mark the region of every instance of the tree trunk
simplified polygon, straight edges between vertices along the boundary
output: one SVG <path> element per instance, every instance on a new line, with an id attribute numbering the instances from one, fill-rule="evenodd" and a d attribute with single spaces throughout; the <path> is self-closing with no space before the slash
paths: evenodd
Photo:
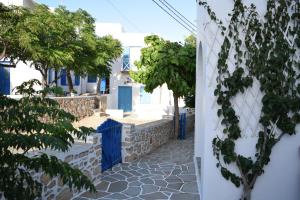
<path id="1" fill-rule="evenodd" d="M 178 96 L 174 94 L 173 93 L 174 101 L 174 109 L 175 111 L 174 115 L 175 119 L 174 118 L 175 122 L 175 131 L 174 129 L 175 134 L 175 138 L 178 138 L 179 134 L 179 111 L 178 100 Z"/>
<path id="2" fill-rule="evenodd" d="M 42 89 L 44 89 L 48 87 L 48 79 L 47 81 L 48 77 L 48 69 L 41 70 L 44 71 L 40 74 L 42 74 Z"/>
<path id="3" fill-rule="evenodd" d="M 101 80 L 98 76 L 97 81 L 96 94 L 100 95 L 100 94 Z"/>
<path id="4" fill-rule="evenodd" d="M 251 200 L 251 190 L 252 192 L 251 188 L 247 187 L 244 186 L 243 192 L 241 200 Z"/>
<path id="5" fill-rule="evenodd" d="M 72 80 L 71 73 L 69 69 L 66 69 L 66 73 L 68 84 L 69 92 L 72 92 L 74 89 Z"/>

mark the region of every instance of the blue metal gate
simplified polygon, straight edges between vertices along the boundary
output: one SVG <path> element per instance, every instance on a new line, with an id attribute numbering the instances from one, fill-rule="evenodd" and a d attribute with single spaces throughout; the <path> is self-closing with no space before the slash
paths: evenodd
<path id="1" fill-rule="evenodd" d="M 2 66 L 0 66 L 0 94 L 9 95 L 10 93 L 10 73 L 9 69 Z"/>
<path id="2" fill-rule="evenodd" d="M 119 86 L 118 89 L 118 109 L 122 109 L 124 112 L 128 112 L 132 111 L 132 87 L 128 86 Z"/>
<path id="3" fill-rule="evenodd" d="M 180 113 L 179 118 L 179 132 L 178 139 L 183 140 L 186 138 L 186 113 Z M 175 115 L 173 118 L 174 124 L 174 128 L 175 126 Z"/>
<path id="4" fill-rule="evenodd" d="M 121 140 L 122 124 L 118 122 L 111 119 L 108 119 L 97 128 L 97 133 L 102 133 L 102 159 L 101 164 L 102 172 L 108 169 L 121 162 L 122 162 L 121 149 Z"/>
<path id="5" fill-rule="evenodd" d="M 179 138 L 180 139 L 182 140 L 186 138 L 186 113 L 181 113 L 179 119 L 180 120 L 179 123 L 180 125 Z"/>

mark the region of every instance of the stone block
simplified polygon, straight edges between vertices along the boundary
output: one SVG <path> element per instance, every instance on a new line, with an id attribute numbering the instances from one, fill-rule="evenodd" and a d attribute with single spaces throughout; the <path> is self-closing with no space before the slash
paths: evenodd
<path id="1" fill-rule="evenodd" d="M 47 175 L 43 174 L 40 178 L 40 182 L 44 185 L 47 185 L 51 180 L 51 178 Z"/>

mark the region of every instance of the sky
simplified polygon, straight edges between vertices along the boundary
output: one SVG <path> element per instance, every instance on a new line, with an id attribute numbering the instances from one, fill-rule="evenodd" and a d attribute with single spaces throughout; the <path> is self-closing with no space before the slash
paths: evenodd
<path id="1" fill-rule="evenodd" d="M 158 34 L 164 38 L 173 41 L 183 41 L 186 36 L 190 35 L 190 32 L 184 28 L 156 5 L 152 0 L 36 0 L 36 2 L 48 5 L 50 7 L 56 7 L 61 4 L 65 6 L 72 11 L 76 10 L 79 8 L 83 9 L 89 12 L 96 20 L 98 22 L 121 23 L 126 32 L 132 32 L 153 33 Z M 193 23 L 196 24 L 196 0 L 165 0 L 170 4 L 179 11 L 179 12 Z"/>

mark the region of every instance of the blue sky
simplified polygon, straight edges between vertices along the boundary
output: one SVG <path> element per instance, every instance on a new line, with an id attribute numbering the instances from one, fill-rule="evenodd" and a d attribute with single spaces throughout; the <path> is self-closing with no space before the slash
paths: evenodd
<path id="1" fill-rule="evenodd" d="M 51 7 L 57 7 L 61 3 L 70 10 L 74 10 L 81 8 L 87 11 L 99 22 L 114 22 L 122 24 L 126 32 L 133 32 L 156 33 L 167 39 L 174 41 L 179 41 L 184 39 L 184 37 L 189 35 L 189 32 L 164 12 L 151 0 L 35 0 L 39 3 L 43 3 Z M 186 18 L 195 23 L 196 15 L 196 0 L 166 0 L 170 4 L 183 14 Z M 120 13 L 113 8 L 109 1 L 114 5 L 128 18 L 130 22 L 123 17 Z"/>

